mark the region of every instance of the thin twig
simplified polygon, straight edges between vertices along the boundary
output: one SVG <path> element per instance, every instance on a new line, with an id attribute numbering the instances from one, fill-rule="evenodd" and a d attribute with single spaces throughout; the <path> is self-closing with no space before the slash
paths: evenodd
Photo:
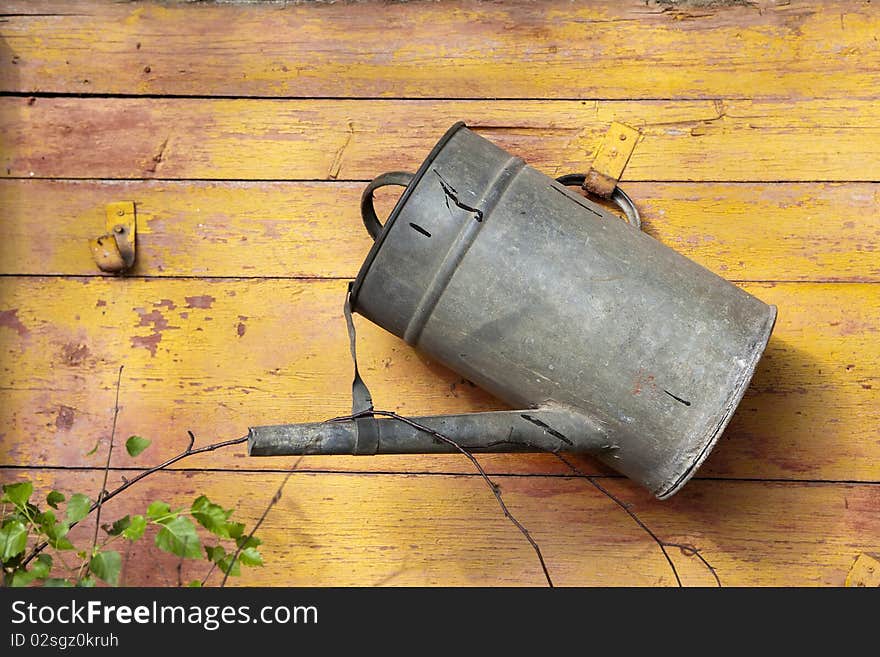
<path id="1" fill-rule="evenodd" d="M 96 517 L 91 550 L 89 554 L 85 574 L 89 574 L 91 557 L 94 556 L 98 538 L 103 500 L 106 489 L 114 444 L 118 417 L 119 413 L 119 400 L 121 384 L 121 379 L 124 365 L 120 365 L 116 385 L 114 411 L 109 446 L 103 476 L 102 484 L 97 497 L 96 508 Z"/>
<path id="2" fill-rule="evenodd" d="M 363 417 L 382 416 L 394 419 L 426 433 L 451 446 L 468 458 L 492 492 L 505 516 L 523 535 L 532 547 L 538 558 L 548 586 L 552 588 L 554 585 L 540 548 L 538 544 L 527 529 L 517 520 L 509 510 L 502 497 L 499 486 L 492 481 L 482 466 L 473 454 L 451 438 L 433 429 L 394 412 L 388 411 L 371 409 L 357 414 L 333 418 L 327 422 L 337 422 L 357 419 Z"/>
<path id="3" fill-rule="evenodd" d="M 713 576 L 716 582 L 717 587 L 722 587 L 722 584 L 716 570 L 706 558 L 701 554 L 701 550 L 692 545 L 668 542 L 664 542 L 666 546 L 679 548 L 685 556 L 695 556 L 703 563 Z"/>
<path id="4" fill-rule="evenodd" d="M 246 442 L 249 438 L 245 436 L 240 438 L 223 441 L 196 448 L 190 447 L 186 450 L 158 465 L 142 471 L 132 478 L 124 480 L 122 484 L 102 497 L 101 502 L 105 502 L 113 498 L 144 478 L 158 471 L 162 470 L 187 457 L 202 453 L 209 452 L 226 447 Z M 48 541 L 44 541 L 33 548 L 27 557 L 22 563 L 22 567 L 26 565 L 49 545 Z M 98 508 L 99 504 L 95 503 L 90 507 L 89 515 Z M 78 522 L 71 523 L 70 528 L 77 526 Z"/>
<path id="5" fill-rule="evenodd" d="M 233 556 L 221 582 L 220 588 L 224 587 L 231 572 L 244 546 L 248 544 L 256 532 L 260 527 L 268 515 L 270 511 L 281 498 L 283 489 L 303 458 L 304 457 L 300 456 L 283 479 L 276 492 L 271 499 L 258 520 L 247 537 L 237 548 Z"/>
<path id="6" fill-rule="evenodd" d="M 630 507 L 607 489 L 596 481 L 595 478 L 583 472 L 561 454 L 555 452 L 554 455 L 580 477 L 585 479 L 593 486 L 616 504 L 628 514 L 636 523 L 640 527 L 655 541 L 669 564 L 675 578 L 678 587 L 683 587 L 678 571 L 666 548 L 667 544 L 658 537 L 639 517 Z"/>
<path id="7" fill-rule="evenodd" d="M 678 571 L 666 548 L 674 547 L 680 549 L 684 555 L 695 556 L 703 563 L 713 576 L 718 587 L 723 587 L 716 570 L 706 558 L 701 554 L 699 549 L 691 545 L 668 542 L 660 539 L 634 511 L 624 502 L 606 488 L 597 482 L 595 476 L 585 473 L 557 451 L 550 450 L 539 445 L 525 441 L 512 441 L 509 439 L 497 441 L 488 445 L 489 447 L 500 444 L 518 444 L 554 455 L 570 469 L 577 477 L 585 479 L 596 489 L 611 500 L 627 513 L 657 544 L 670 566 L 678 586 L 683 587 Z"/>
<path id="8" fill-rule="evenodd" d="M 130 557 L 132 546 L 132 541 L 126 541 L 126 545 L 124 561 L 124 566 L 121 570 L 119 584 L 119 588 L 124 588 L 126 579 L 127 569 L 128 565 L 130 561 Z"/>
<path id="9" fill-rule="evenodd" d="M 176 568 L 177 576 L 177 582 L 178 588 L 183 587 L 182 572 L 183 563 L 184 561 L 186 552 L 186 548 L 188 541 L 189 537 L 185 537 L 183 549 Z"/>

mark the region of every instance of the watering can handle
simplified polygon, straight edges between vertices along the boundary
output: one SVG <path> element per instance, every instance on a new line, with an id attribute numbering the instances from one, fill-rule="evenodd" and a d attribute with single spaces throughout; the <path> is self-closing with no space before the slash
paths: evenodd
<path id="1" fill-rule="evenodd" d="M 383 228 L 382 224 L 379 220 L 376 213 L 373 202 L 373 194 L 376 189 L 386 186 L 393 185 L 407 187 L 415 175 L 408 172 L 389 172 L 381 175 L 372 180 L 363 193 L 361 200 L 361 213 L 364 224 L 368 232 L 373 239 L 377 239 Z"/>
<path id="2" fill-rule="evenodd" d="M 375 190 L 385 186 L 394 185 L 407 187 L 414 177 L 413 173 L 396 171 L 382 174 L 371 181 L 362 194 L 361 203 L 361 211 L 363 222 L 368 232 L 373 239 L 377 239 L 383 228 L 383 224 L 379 220 L 374 207 L 373 194 Z M 637 229 L 641 229 L 641 221 L 639 213 L 632 199 L 619 187 L 615 187 L 611 199 L 625 214 L 629 223 Z M 583 185 L 586 178 L 585 174 L 570 174 L 558 177 L 556 181 L 565 186 Z"/>
<path id="3" fill-rule="evenodd" d="M 625 214 L 629 223 L 637 229 L 641 229 L 641 222 L 640 215 L 632 199 L 622 190 L 618 187 L 615 187 L 610 200 L 614 202 Z M 582 186 L 586 178 L 586 174 L 568 174 L 557 178 L 556 181 L 565 186 Z"/>

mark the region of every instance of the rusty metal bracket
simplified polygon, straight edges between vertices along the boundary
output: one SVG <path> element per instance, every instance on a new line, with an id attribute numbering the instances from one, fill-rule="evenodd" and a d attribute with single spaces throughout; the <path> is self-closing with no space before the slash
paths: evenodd
<path id="1" fill-rule="evenodd" d="M 584 180 L 583 189 L 602 198 L 610 199 L 641 135 L 638 130 L 618 122 L 613 122 L 598 149 L 592 165 Z"/>
<path id="2" fill-rule="evenodd" d="M 109 203 L 106 207 L 106 234 L 90 240 L 89 244 L 94 258 L 97 265 L 102 271 L 110 273 L 122 273 L 131 268 L 135 262 L 136 244 L 136 214 L 134 202 L 128 201 Z"/>
<path id="3" fill-rule="evenodd" d="M 857 558 L 847 576 L 845 582 L 845 587 L 880 587 L 880 556 L 874 554 L 862 553 Z"/>

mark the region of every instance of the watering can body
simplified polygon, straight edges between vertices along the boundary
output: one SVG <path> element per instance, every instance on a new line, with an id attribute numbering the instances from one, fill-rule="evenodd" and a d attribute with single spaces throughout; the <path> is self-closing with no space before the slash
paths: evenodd
<path id="1" fill-rule="evenodd" d="M 722 433 L 746 389 L 772 331 L 777 310 L 660 243 L 597 204 L 543 174 L 458 123 L 440 141 L 415 175 L 393 174 L 377 179 L 364 196 L 364 218 L 375 242 L 351 290 L 351 308 L 519 410 L 422 419 L 418 420 L 477 451 L 585 451 L 645 486 L 661 499 L 672 495 L 690 478 Z M 334 426 L 327 423 L 251 429 L 250 454 L 423 452 L 450 451 L 448 445 L 391 420 L 373 420 L 379 427 L 366 450 L 357 448 L 357 424 Z M 372 211 L 372 189 L 388 182 L 407 185 L 384 227 Z"/>

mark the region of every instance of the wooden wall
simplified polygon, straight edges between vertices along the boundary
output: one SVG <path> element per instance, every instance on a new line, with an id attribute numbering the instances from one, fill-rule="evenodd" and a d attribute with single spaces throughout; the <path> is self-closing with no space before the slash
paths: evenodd
<path id="1" fill-rule="evenodd" d="M 344 413 L 349 406 L 351 367 L 341 311 L 344 291 L 370 245 L 357 213 L 364 181 L 385 170 L 415 168 L 445 129 L 458 119 L 551 175 L 585 170 L 611 120 L 627 122 L 643 132 L 622 184 L 642 208 L 646 232 L 779 308 L 779 322 L 754 382 L 726 434 L 694 482 L 664 503 L 584 457 L 576 462 L 629 504 L 664 541 L 698 546 L 725 585 L 841 585 L 858 554 L 880 549 L 880 14 L 871 3 L 799 1 L 715 7 L 683 2 L 474 2 L 231 4 L 11 0 L 0 21 L 0 481 L 32 478 L 41 489 L 97 491 L 110 433 L 117 369 L 124 364 L 117 438 L 140 433 L 154 443 L 137 461 L 116 449 L 110 483 L 184 449 L 191 429 L 202 443 L 241 436 L 251 424 L 315 420 Z M 247 571 L 239 583 L 255 585 L 545 584 L 535 556 L 464 457 L 311 457 L 303 460 L 262 530 L 266 567 Z M 511 509 L 541 545 L 555 583 L 565 585 L 672 585 L 676 581 L 656 545 L 625 513 L 550 456 L 480 456 Z M 496 409 L 504 405 L 362 319 L 359 324 L 361 369 L 380 407 L 411 415 Z M 235 448 L 186 460 L 108 503 L 108 515 L 136 512 L 158 496 L 185 503 L 203 491 L 251 522 L 260 514 L 293 460 L 248 458 Z M 104 204 L 123 199 L 137 203 L 138 264 L 125 278 L 102 275 L 92 261 L 86 241 L 104 230 Z M 127 554 L 126 584 L 176 584 L 175 563 L 147 544 Z M 684 585 L 711 585 L 712 576 L 691 552 L 672 550 Z"/>

